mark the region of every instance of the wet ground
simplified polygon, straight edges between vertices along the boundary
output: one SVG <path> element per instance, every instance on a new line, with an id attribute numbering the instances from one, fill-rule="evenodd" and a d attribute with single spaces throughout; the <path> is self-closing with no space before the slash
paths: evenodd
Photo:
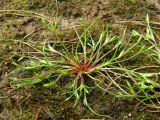
<path id="1" fill-rule="evenodd" d="M 56 87 L 48 89 L 37 86 L 27 87 L 18 90 L 11 86 L 6 77 L 15 67 L 10 62 L 16 61 L 24 54 L 20 52 L 23 48 L 26 52 L 31 51 L 26 47 L 19 45 L 18 41 L 22 41 L 30 43 L 36 47 L 41 46 L 43 42 L 47 40 L 52 41 L 58 41 L 62 39 L 68 41 L 74 40 L 75 33 L 72 27 L 75 26 L 80 27 L 84 22 L 88 22 L 98 19 L 99 23 L 95 31 L 96 32 L 107 23 L 110 27 L 112 34 L 118 35 L 126 26 L 130 30 L 134 29 L 143 31 L 144 27 L 142 24 L 147 14 L 150 16 L 151 21 L 158 22 L 160 21 L 160 2 L 157 0 L 138 0 L 134 3 L 129 0 L 57 0 L 19 0 L 0 0 L 0 50 L 1 48 L 0 55 L 0 119 L 5 120 L 34 120 L 38 116 L 40 120 L 68 120 L 91 119 L 104 119 L 108 120 L 108 118 L 96 116 L 81 104 L 80 102 L 74 109 L 72 100 L 68 101 L 64 101 L 66 96 Z M 113 120 L 157 120 L 160 118 L 160 114 L 147 111 L 146 107 L 142 105 L 135 107 L 137 105 L 137 101 L 133 99 L 128 100 L 120 98 L 116 98 L 110 95 L 97 90 L 95 90 L 94 93 L 89 96 L 89 102 L 94 110 L 101 114 L 105 114 L 111 116 Z M 58 20 L 58 27 L 56 31 L 52 32 L 47 29 L 44 23 L 40 22 L 42 17 L 46 18 L 48 21 L 53 20 Z M 160 24 L 153 24 L 159 35 Z M 33 11 L 29 13 L 24 11 Z"/>

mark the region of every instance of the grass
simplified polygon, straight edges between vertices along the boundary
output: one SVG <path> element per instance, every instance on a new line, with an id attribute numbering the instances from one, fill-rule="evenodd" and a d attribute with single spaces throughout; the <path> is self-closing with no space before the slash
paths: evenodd
<path id="1" fill-rule="evenodd" d="M 118 97 L 134 98 L 138 99 L 142 103 L 146 103 L 143 101 L 150 100 L 154 106 L 155 105 L 151 99 L 156 98 L 158 102 L 157 92 L 155 88 L 160 89 L 160 85 L 158 82 L 160 72 L 149 72 L 148 68 L 149 69 L 158 68 L 160 61 L 160 51 L 155 39 L 153 31 L 150 26 L 149 22 L 149 18 L 147 15 L 146 20 L 147 22 L 146 35 L 141 34 L 136 31 L 131 32 L 129 37 L 126 37 L 127 28 L 123 30 L 125 31 L 119 36 L 114 36 L 110 35 L 107 27 L 102 30 L 98 38 L 94 37 L 91 32 L 93 25 L 94 27 L 95 22 L 88 26 L 84 26 L 83 31 L 78 31 L 75 27 L 74 29 L 77 37 L 74 43 L 67 44 L 66 41 L 61 41 L 61 44 L 55 44 L 45 41 L 41 49 L 33 48 L 38 52 L 38 56 L 33 56 L 29 55 L 19 59 L 19 62 L 24 60 L 25 58 L 27 62 L 20 64 L 16 62 L 11 62 L 17 68 L 9 74 L 10 84 L 14 87 L 22 88 L 27 85 L 32 85 L 40 83 L 43 84 L 43 87 L 52 87 L 57 86 L 62 89 L 57 83 L 60 81 L 64 83 L 66 78 L 69 78 L 71 82 L 69 84 L 68 90 L 66 94 L 68 95 L 67 100 L 74 98 L 75 102 L 74 106 L 78 105 L 78 102 L 82 100 L 84 105 L 92 111 L 95 115 L 110 117 L 108 116 L 99 114 L 92 109 L 88 101 L 88 95 L 93 93 L 93 89 L 99 89 L 103 91 L 107 92 Z M 157 65 L 144 65 L 143 61 L 146 59 Z M 143 64 L 138 65 L 131 63 L 131 61 L 139 61 Z M 23 43 L 31 47 L 32 47 L 29 43 Z M 13 74 L 20 74 L 14 78 Z M 147 72 L 143 72 L 146 68 Z M 28 75 L 24 75 L 25 71 Z"/>
<path id="2" fill-rule="evenodd" d="M 136 0 L 130 0 L 130 2 L 135 3 L 136 3 Z"/>
<path id="3" fill-rule="evenodd" d="M 132 82 L 128 82 L 127 80 L 127 86 L 125 86 L 130 92 L 130 96 L 127 95 L 129 94 L 124 94 L 120 93 L 120 94 L 116 96 L 123 97 L 128 97 L 133 98 L 133 97 L 137 99 L 142 103 L 146 105 L 147 105 L 147 107 L 155 108 L 157 109 L 156 111 L 159 112 L 159 99 L 158 101 L 159 96 L 159 94 L 158 96 L 160 90 L 159 77 L 160 73 L 159 68 L 160 67 L 159 64 L 160 59 L 159 58 L 160 53 L 159 52 L 159 46 L 157 42 L 159 40 L 160 40 L 158 36 L 153 30 L 150 25 L 149 18 L 148 14 L 146 18 L 147 25 L 146 30 L 146 34 L 140 34 L 139 32 L 135 31 L 134 30 L 134 35 L 139 37 L 141 36 L 151 48 L 147 56 L 148 57 L 151 59 L 152 63 L 147 66 L 139 67 L 138 69 L 134 69 L 131 71 L 129 71 L 132 79 Z M 146 72 L 142 72 L 142 70 L 144 71 Z M 153 111 L 155 112 L 155 110 Z"/>

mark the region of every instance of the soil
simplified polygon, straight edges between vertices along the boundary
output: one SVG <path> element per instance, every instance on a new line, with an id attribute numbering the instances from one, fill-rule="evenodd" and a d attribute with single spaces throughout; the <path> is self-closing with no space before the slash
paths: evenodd
<path id="1" fill-rule="evenodd" d="M 109 118 L 102 117 L 94 115 L 93 113 L 83 106 L 83 103 L 79 103 L 75 108 L 73 100 L 65 101 L 66 96 L 56 87 L 50 89 L 38 86 L 33 86 L 25 87 L 22 89 L 16 89 L 10 84 L 6 76 L 16 68 L 11 63 L 14 61 L 18 61 L 24 54 L 20 51 L 27 52 L 32 48 L 25 46 L 21 46 L 18 41 L 23 41 L 31 44 L 35 47 L 43 46 L 42 45 L 45 40 L 52 41 L 60 41 L 58 40 L 74 41 L 75 34 L 73 26 L 79 27 L 83 24 L 88 23 L 98 18 L 99 23 L 94 30 L 94 34 L 107 23 L 110 27 L 112 34 L 118 35 L 127 26 L 128 30 L 144 30 L 144 26 L 139 23 L 144 22 L 147 13 L 150 17 L 151 21 L 158 22 L 160 21 L 160 2 L 157 0 L 136 0 L 135 4 L 128 0 L 57 0 L 0 0 L 0 29 L 1 27 L 0 36 L 0 108 L 0 120 L 34 120 L 38 115 L 38 120 L 69 120 L 92 119 L 104 119 L 108 120 Z M 95 90 L 89 97 L 89 102 L 92 108 L 99 113 L 111 116 L 113 120 L 159 120 L 160 114 L 147 111 L 146 106 L 140 105 L 136 107 L 137 101 L 133 99 L 128 99 L 116 98 L 110 95 L 97 90 Z M 58 28 L 53 32 L 48 30 L 45 25 L 41 21 L 41 15 L 47 16 L 47 20 L 58 20 Z M 157 30 L 157 34 L 160 34 L 159 30 L 160 26 L 157 24 L 153 24 Z M 6 10 L 18 10 L 16 11 L 4 11 Z M 32 11 L 32 13 L 24 12 L 26 11 Z M 34 14 L 39 13 L 40 15 Z"/>

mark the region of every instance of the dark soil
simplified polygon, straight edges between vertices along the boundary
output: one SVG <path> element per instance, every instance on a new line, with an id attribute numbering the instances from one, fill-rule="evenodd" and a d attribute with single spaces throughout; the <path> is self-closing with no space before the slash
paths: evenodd
<path id="1" fill-rule="evenodd" d="M 133 3 L 128 0 L 58 0 L 57 4 L 55 0 L 1 0 L 0 3 L 0 50 L 1 48 L 0 55 L 0 120 L 34 120 L 38 116 L 39 120 L 68 120 L 91 119 L 104 119 L 108 120 L 108 118 L 96 116 L 93 113 L 83 106 L 83 103 L 79 103 L 76 107 L 73 107 L 75 101 L 65 101 L 66 96 L 56 87 L 48 89 L 38 86 L 33 86 L 25 87 L 22 89 L 16 89 L 12 87 L 6 77 L 15 67 L 10 63 L 17 60 L 24 54 L 24 50 L 28 52 L 31 48 L 25 46 L 21 46 L 18 41 L 22 41 L 30 43 L 35 47 L 42 46 L 43 41 L 60 41 L 58 40 L 74 41 L 75 33 L 72 27 L 74 25 L 78 27 L 85 22 L 89 23 L 97 18 L 99 22 L 94 34 L 107 23 L 110 27 L 112 34 L 118 35 L 126 26 L 130 30 L 136 29 L 137 30 L 144 30 L 144 26 L 134 21 L 144 21 L 147 14 L 151 17 L 151 21 L 158 22 L 160 21 L 160 8 L 159 10 L 160 3 L 150 0 L 135 0 L 138 2 Z M 146 106 L 140 105 L 136 107 L 137 101 L 133 99 L 127 100 L 129 99 L 116 98 L 108 94 L 99 91 L 95 89 L 95 90 L 89 97 L 89 102 L 92 108 L 99 113 L 111 116 L 113 120 L 159 120 L 160 114 L 156 113 L 148 112 Z M 37 15 L 29 14 L 23 11 L 30 11 L 42 14 L 53 20 L 58 19 L 59 21 L 59 25 L 56 31 L 52 32 L 46 28 Z M 160 35 L 159 29 L 160 25 L 155 25 L 157 32 Z M 7 12 L 1 10 L 14 10 L 20 10 L 20 12 L 13 11 Z"/>

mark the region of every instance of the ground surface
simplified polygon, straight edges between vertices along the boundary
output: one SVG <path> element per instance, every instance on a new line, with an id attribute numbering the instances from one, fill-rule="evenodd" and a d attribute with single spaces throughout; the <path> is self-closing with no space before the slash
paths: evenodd
<path id="1" fill-rule="evenodd" d="M 52 41 L 64 39 L 69 41 L 74 39 L 74 34 L 72 29 L 71 29 L 73 25 L 77 26 L 81 25 L 85 21 L 91 21 L 97 18 L 100 20 L 101 25 L 99 27 L 103 26 L 104 23 L 110 23 L 113 34 L 117 34 L 121 31 L 127 26 L 130 30 L 134 29 L 139 30 L 143 28 L 139 23 L 134 21 L 144 21 L 146 14 L 149 14 L 151 21 L 160 22 L 160 3 L 156 0 L 139 0 L 135 3 L 133 3 L 128 0 L 58 0 L 58 2 L 51 0 L 1 0 L 0 3 L 0 63 L 0 119 L 5 120 L 34 120 L 38 113 L 39 120 L 75 120 L 91 118 L 94 119 L 98 118 L 102 119 L 105 117 L 100 117 L 96 116 L 87 109 L 80 103 L 74 109 L 73 105 L 73 101 L 65 101 L 65 96 L 56 88 L 48 89 L 40 87 L 27 87 L 23 89 L 18 90 L 10 86 L 5 76 L 11 72 L 15 68 L 10 62 L 15 61 L 20 57 L 15 53 L 22 50 L 21 49 L 15 40 L 19 40 L 24 41 L 30 43 L 34 46 L 40 46 L 43 41 L 48 40 Z M 107 94 L 105 94 L 97 90 L 89 98 L 92 108 L 99 113 L 109 115 L 111 116 L 113 120 L 158 120 L 160 117 L 160 113 L 152 113 L 148 112 L 144 106 L 139 106 L 135 108 L 136 102 L 135 100 L 130 100 L 115 98 Z M 58 30 L 54 33 L 47 30 L 44 26 L 40 21 L 40 16 L 34 14 L 34 13 L 39 13 L 44 15 L 52 19 L 57 19 L 58 17 L 59 23 Z M 32 15 L 31 15 L 23 11 L 30 11 L 34 12 Z M 4 11 L 2 10 L 13 10 L 19 10 L 21 11 Z M 154 27 L 160 28 L 158 25 Z"/>

